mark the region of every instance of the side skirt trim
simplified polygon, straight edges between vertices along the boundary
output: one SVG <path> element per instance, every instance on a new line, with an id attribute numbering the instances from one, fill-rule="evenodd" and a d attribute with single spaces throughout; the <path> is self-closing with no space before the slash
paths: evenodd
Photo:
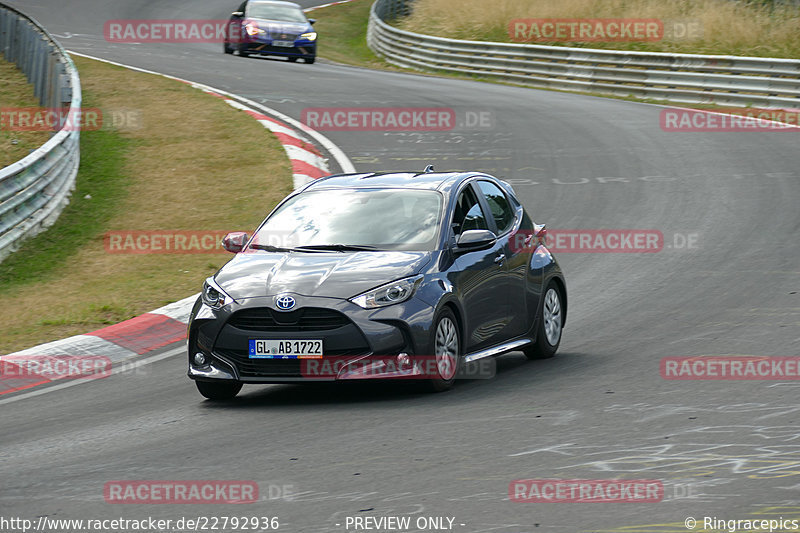
<path id="1" fill-rule="evenodd" d="M 524 338 L 504 343 L 499 345 L 466 355 L 464 359 L 467 363 L 477 360 L 502 354 L 503 353 L 517 349 L 533 342 L 530 338 Z"/>

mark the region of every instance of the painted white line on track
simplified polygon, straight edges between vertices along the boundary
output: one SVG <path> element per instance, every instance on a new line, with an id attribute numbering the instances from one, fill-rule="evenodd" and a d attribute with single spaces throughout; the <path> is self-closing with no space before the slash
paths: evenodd
<path id="1" fill-rule="evenodd" d="M 19 394 L 4 399 L 0 399 L 0 405 L 11 403 L 25 399 L 65 389 L 82 384 L 97 381 L 97 379 L 77 379 L 53 386 L 38 388 L 32 391 Z M 157 362 L 179 354 L 185 352 L 185 348 L 182 344 L 181 346 L 160 354 L 141 359 L 134 358 L 121 362 L 117 368 L 112 369 L 110 375 L 120 374 L 131 370 L 131 365 L 141 366 Z"/>
<path id="2" fill-rule="evenodd" d="M 344 4 L 354 1 L 352 0 L 338 0 L 340 1 L 336 1 L 329 3 L 317 6 L 315 6 L 304 9 L 304 12 L 311 12 L 315 10 L 324 8 L 336 5 Z"/>

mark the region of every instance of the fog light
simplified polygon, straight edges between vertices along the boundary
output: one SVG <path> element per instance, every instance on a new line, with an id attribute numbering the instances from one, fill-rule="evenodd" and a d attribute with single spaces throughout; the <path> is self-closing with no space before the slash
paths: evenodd
<path id="1" fill-rule="evenodd" d="M 396 359 L 397 361 L 398 367 L 402 367 L 406 365 L 410 364 L 410 358 L 408 354 L 406 353 L 399 353 Z"/>
<path id="2" fill-rule="evenodd" d="M 193 361 L 196 366 L 204 366 L 206 363 L 206 358 L 204 354 L 200 352 L 197 352 L 193 357 Z"/>

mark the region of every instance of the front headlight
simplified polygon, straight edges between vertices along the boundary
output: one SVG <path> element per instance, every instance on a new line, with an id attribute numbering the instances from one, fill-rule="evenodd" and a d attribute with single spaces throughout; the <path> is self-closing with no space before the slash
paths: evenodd
<path id="1" fill-rule="evenodd" d="M 251 23 L 246 24 L 245 28 L 248 35 L 252 36 L 261 35 L 265 35 L 266 31 L 262 29 L 256 24 L 251 22 Z"/>
<path id="2" fill-rule="evenodd" d="M 413 295 L 423 278 L 422 274 L 413 277 L 402 279 L 379 287 L 357 296 L 350 299 L 350 301 L 365 309 L 372 309 L 391 305 L 403 302 L 409 299 Z"/>
<path id="3" fill-rule="evenodd" d="M 300 35 L 300 38 L 305 40 L 314 41 L 315 41 L 317 37 L 317 33 L 315 32 L 307 32 L 309 33 L 304 33 Z"/>
<path id="4" fill-rule="evenodd" d="M 218 309 L 234 300 L 228 295 L 214 282 L 213 278 L 208 278 L 204 284 L 201 296 L 203 303 L 214 309 Z"/>

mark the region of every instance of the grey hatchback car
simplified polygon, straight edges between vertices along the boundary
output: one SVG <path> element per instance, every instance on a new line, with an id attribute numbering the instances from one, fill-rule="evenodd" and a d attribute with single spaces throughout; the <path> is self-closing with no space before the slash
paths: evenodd
<path id="1" fill-rule="evenodd" d="M 317 180 L 291 193 L 269 214 L 252 236 L 239 232 L 226 235 L 222 245 L 236 256 L 207 280 L 190 316 L 188 339 L 188 374 L 204 397 L 215 400 L 231 399 L 247 384 L 376 379 L 408 379 L 425 382 L 434 392 L 450 389 L 465 364 L 520 349 L 530 358 L 553 357 L 559 346 L 567 313 L 566 281 L 557 262 L 546 246 L 544 225 L 535 225 L 509 185 L 487 174 L 472 172 L 436 173 L 430 167 L 424 172 L 369 173 L 336 175 Z"/>

